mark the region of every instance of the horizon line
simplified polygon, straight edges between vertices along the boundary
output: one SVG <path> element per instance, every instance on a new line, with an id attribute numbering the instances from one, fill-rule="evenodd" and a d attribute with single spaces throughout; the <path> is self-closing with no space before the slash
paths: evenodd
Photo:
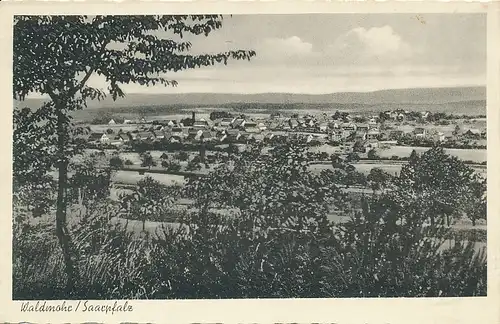
<path id="1" fill-rule="evenodd" d="M 384 91 L 404 90 L 421 89 L 443 89 L 466 88 L 487 88 L 487 84 L 464 84 L 466 85 L 443 86 L 431 86 L 417 87 L 395 88 L 389 88 L 373 90 L 359 90 L 345 91 L 329 92 L 319 93 L 297 92 L 209 92 L 197 91 L 175 92 L 171 93 L 165 92 L 125 92 L 125 98 L 129 95 L 172 95 L 195 94 L 205 94 L 212 95 L 216 94 L 227 95 L 248 95 L 271 94 L 280 94 L 303 95 L 329 95 L 343 93 L 372 93 Z M 37 96 L 33 94 L 29 94 L 31 95 L 26 96 L 25 100 L 30 99 L 42 99 L 48 96 L 44 95 Z M 124 99 L 122 98 L 118 98 L 117 100 Z M 17 101 L 19 100 L 13 99 Z"/>

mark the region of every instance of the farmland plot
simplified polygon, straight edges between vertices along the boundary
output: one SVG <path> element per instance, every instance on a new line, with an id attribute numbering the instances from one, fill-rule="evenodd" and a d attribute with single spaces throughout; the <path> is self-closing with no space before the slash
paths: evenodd
<path id="1" fill-rule="evenodd" d="M 460 159 L 465 161 L 470 160 L 479 163 L 483 162 L 487 160 L 486 154 L 486 150 L 482 149 L 445 149 L 445 152 Z M 430 148 L 423 147 L 401 146 L 394 146 L 388 149 L 377 149 L 377 152 L 380 157 L 386 158 L 390 158 L 394 155 L 400 157 L 409 157 L 413 150 L 420 154 L 428 150 Z"/>

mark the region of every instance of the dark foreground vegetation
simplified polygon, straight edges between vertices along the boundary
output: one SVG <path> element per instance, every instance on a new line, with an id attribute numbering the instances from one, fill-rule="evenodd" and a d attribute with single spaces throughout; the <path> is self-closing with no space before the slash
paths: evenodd
<path id="1" fill-rule="evenodd" d="M 35 223 L 25 207 L 45 197 L 49 211 L 55 195 L 49 188 L 38 189 L 21 186 L 16 188 L 14 237 L 13 286 L 15 299 L 204 298 L 237 298 L 445 296 L 469 296 L 486 295 L 486 254 L 458 236 L 453 244 L 446 242 L 452 234 L 444 224 L 465 215 L 485 218 L 485 182 L 474 174 L 470 168 L 436 148 L 413 157 L 398 177 L 373 174 L 369 180 L 378 183 L 373 196 L 363 198 L 359 206 L 336 186 L 336 180 L 349 166 L 347 162 L 335 161 L 336 169 L 316 175 L 307 170 L 307 155 L 304 148 L 282 146 L 270 156 L 261 156 L 258 149 L 230 157 L 231 161 L 212 172 L 207 178 L 190 180 L 185 188 L 163 187 L 151 179 L 143 180 L 132 194 L 124 195 L 118 203 L 108 200 L 110 171 L 92 171 L 92 163 L 80 165 L 71 181 L 78 190 L 70 190 L 69 200 L 72 206 L 69 216 L 72 257 L 77 271 L 71 292 L 67 290 L 63 256 L 54 233 L 53 221 Z M 160 220 L 162 214 L 171 215 L 174 201 L 181 196 L 194 199 L 197 210 L 179 214 L 178 221 L 185 226 L 158 228 L 156 232 L 135 233 L 126 228 L 126 222 L 116 223 L 115 219 Z M 351 216 L 351 220 L 343 224 L 330 224 L 325 216 L 332 211 Z M 237 214 L 223 216 L 213 211 L 213 207 L 239 210 Z"/>

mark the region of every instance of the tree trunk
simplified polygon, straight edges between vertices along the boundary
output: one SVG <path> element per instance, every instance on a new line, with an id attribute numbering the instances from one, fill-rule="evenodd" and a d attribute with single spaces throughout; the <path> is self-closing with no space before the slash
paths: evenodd
<path id="1" fill-rule="evenodd" d="M 68 161 L 65 155 L 66 135 L 67 137 L 63 111 L 57 107 L 58 114 L 57 123 L 59 161 L 58 170 L 59 168 L 57 205 L 56 216 L 56 234 L 63 254 L 67 279 L 66 289 L 68 293 L 73 290 L 75 282 L 75 274 L 73 261 L 71 257 L 70 244 L 70 240 L 66 222 L 66 216 L 67 200 L 66 200 Z"/>

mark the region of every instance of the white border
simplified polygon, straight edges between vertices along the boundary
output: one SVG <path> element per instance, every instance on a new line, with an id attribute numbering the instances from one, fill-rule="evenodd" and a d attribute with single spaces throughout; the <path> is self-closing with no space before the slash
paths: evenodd
<path id="1" fill-rule="evenodd" d="M 500 178 L 499 158 L 500 138 L 499 128 L 500 122 L 500 81 L 499 46 L 500 34 L 499 3 L 442 2 L 330 2 L 288 1 L 258 2 L 207 1 L 163 2 L 143 1 L 114 3 L 110 2 L 4 2 L 0 4 L 0 38 L 3 50 L 0 55 L 0 97 L 2 101 L 0 146 L 3 152 L 0 187 L 2 215 L 0 227 L 0 244 L 3 248 L 3 256 L 0 260 L 0 322 L 21 322 L 44 323 L 80 322 L 199 323 L 384 323 L 424 324 L 429 323 L 476 323 L 487 324 L 500 323 L 500 236 L 500 210 L 499 206 Z M 108 14 L 211 13 L 235 14 L 240 13 L 301 13 L 305 12 L 374 13 L 488 12 L 488 18 L 488 237 L 488 297 L 471 298 L 381 299 L 323 299 L 253 300 L 133 301 L 134 312 L 111 315 L 91 313 L 20 313 L 20 303 L 11 301 L 11 202 L 11 183 L 12 165 L 11 160 L 12 98 L 12 15 L 17 14 Z"/>

